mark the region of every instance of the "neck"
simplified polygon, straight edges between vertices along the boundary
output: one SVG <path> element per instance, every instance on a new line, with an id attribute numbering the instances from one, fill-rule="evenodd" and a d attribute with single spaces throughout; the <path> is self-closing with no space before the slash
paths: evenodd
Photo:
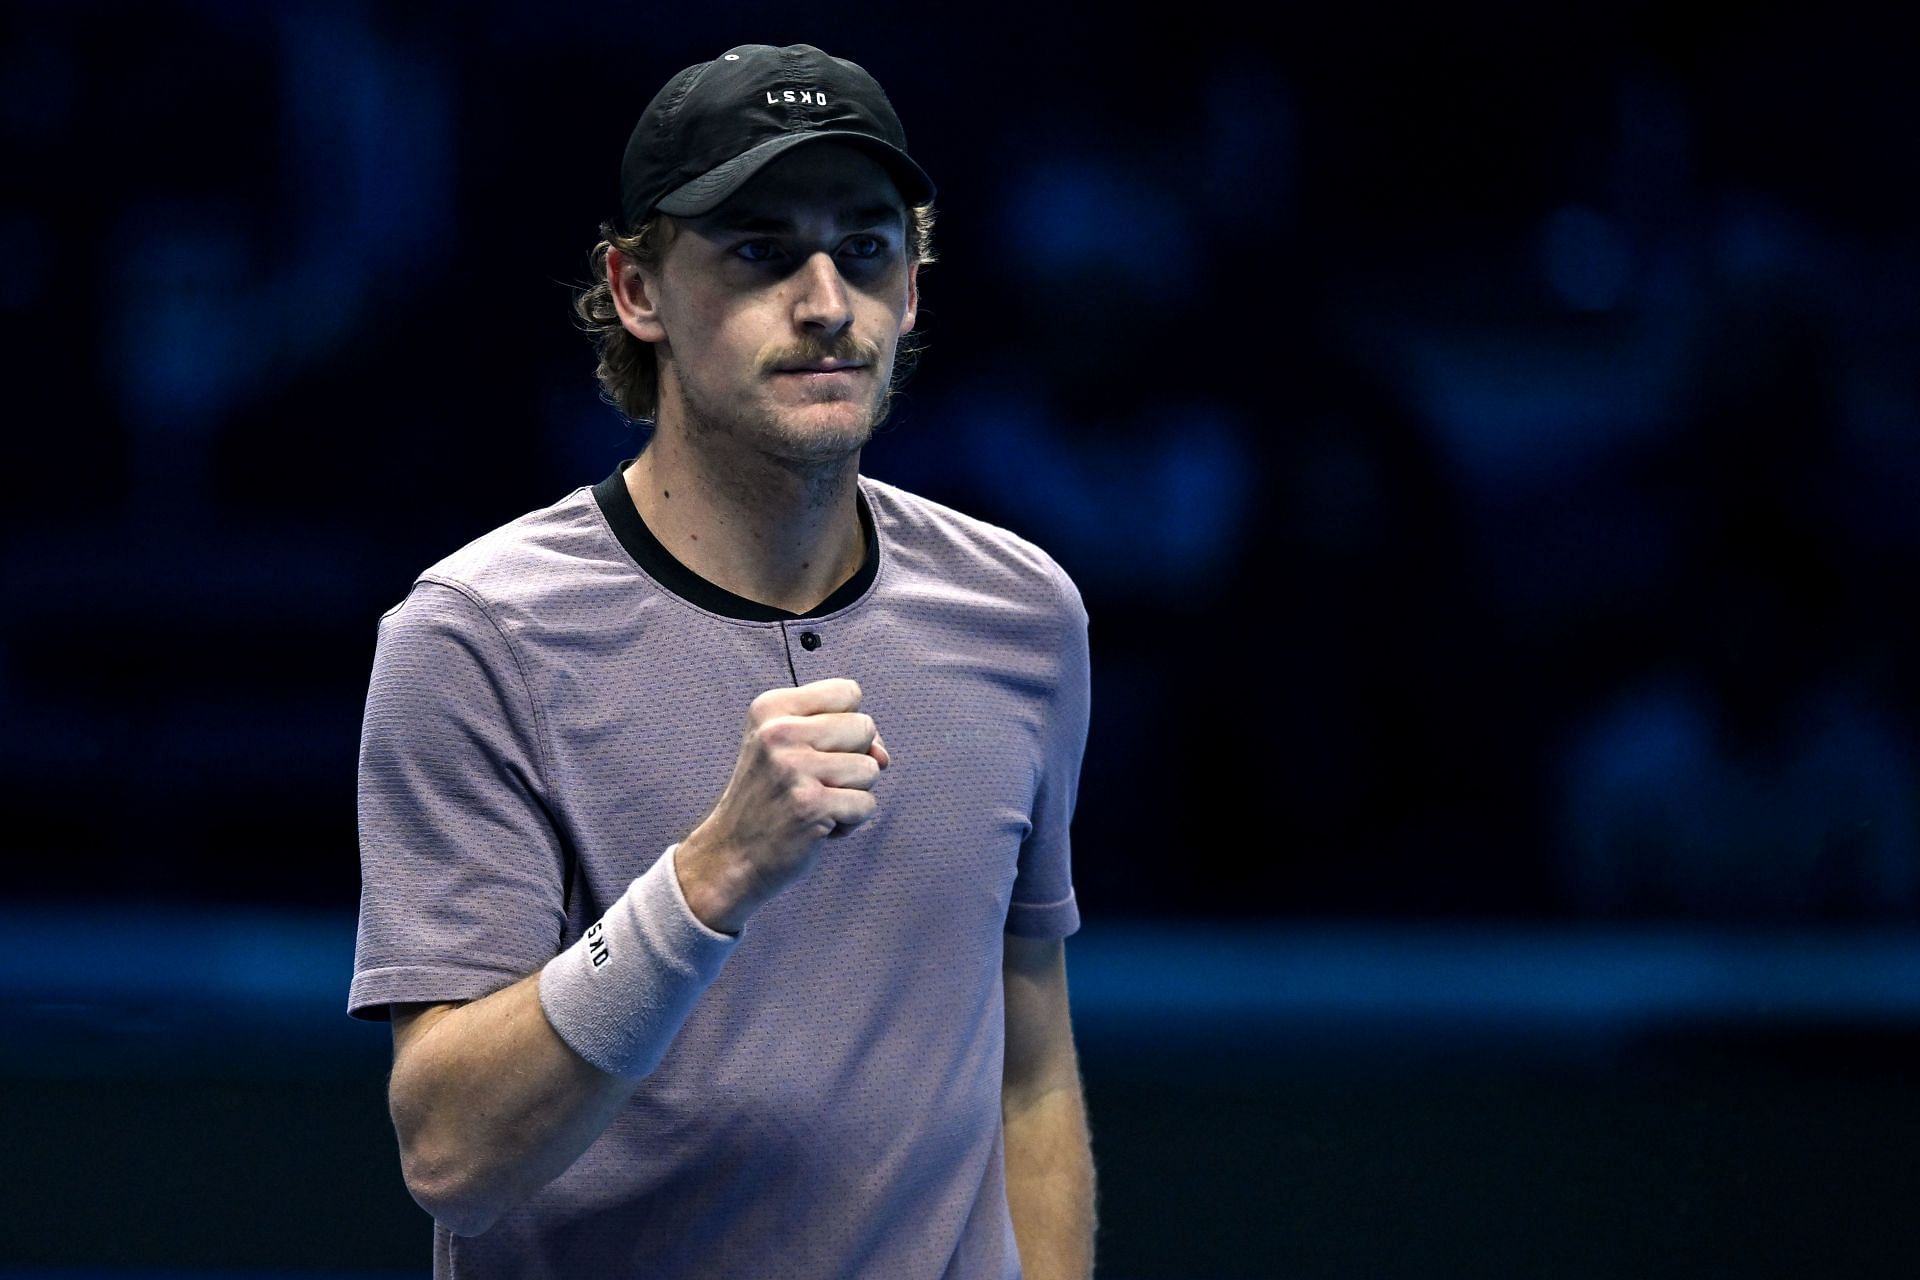
<path id="1" fill-rule="evenodd" d="M 796 614 L 811 610 L 859 570 L 867 551 L 856 504 L 859 453 L 824 464 L 798 464 L 749 450 L 728 450 L 722 457 L 709 447 L 693 447 L 679 431 L 656 427 L 651 441 L 625 473 L 627 488 L 641 517 L 666 549 L 693 572 L 734 594 Z"/>

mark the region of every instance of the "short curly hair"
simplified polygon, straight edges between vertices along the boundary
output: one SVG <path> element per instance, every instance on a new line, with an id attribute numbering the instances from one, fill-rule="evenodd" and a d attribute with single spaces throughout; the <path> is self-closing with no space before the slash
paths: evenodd
<path id="1" fill-rule="evenodd" d="M 590 283 L 578 288 L 573 307 L 598 356 L 596 375 L 604 399 L 632 422 L 652 421 L 658 412 L 658 368 L 652 345 L 636 338 L 623 327 L 607 277 L 608 253 L 617 250 L 625 259 L 656 270 L 675 236 L 675 222 L 669 215 L 655 213 L 630 234 L 620 233 L 610 221 L 601 223 L 600 240 L 589 253 Z M 934 206 L 930 202 L 909 208 L 907 220 L 907 250 L 910 260 L 923 266 L 935 261 L 932 243 Z M 895 356 L 894 389 L 905 379 L 918 352 L 917 335 L 909 333 Z"/>

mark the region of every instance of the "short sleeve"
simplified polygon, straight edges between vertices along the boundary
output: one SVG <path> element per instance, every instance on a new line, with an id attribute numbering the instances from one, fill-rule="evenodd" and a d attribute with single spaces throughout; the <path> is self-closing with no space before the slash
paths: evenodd
<path id="1" fill-rule="evenodd" d="M 565 930 L 566 854 L 547 802 L 536 704 L 512 648 L 489 614 L 465 590 L 424 578 L 380 622 L 362 732 L 358 771 L 358 810 L 362 889 L 349 1013 L 381 1021 L 392 1003 L 464 1000 L 481 997 L 534 971 L 560 950 Z"/>
<path id="2" fill-rule="evenodd" d="M 1061 591 L 1062 625 L 1058 642 L 1059 676 L 1049 696 L 1045 725 L 1043 757 L 1031 815 L 1031 828 L 1021 848 L 1004 931 L 1017 936 L 1039 938 L 1067 937 L 1079 929 L 1080 919 L 1072 885 L 1069 828 L 1074 813 L 1090 717 L 1090 662 L 1087 614 L 1079 590 L 1062 568 L 1048 561 Z"/>

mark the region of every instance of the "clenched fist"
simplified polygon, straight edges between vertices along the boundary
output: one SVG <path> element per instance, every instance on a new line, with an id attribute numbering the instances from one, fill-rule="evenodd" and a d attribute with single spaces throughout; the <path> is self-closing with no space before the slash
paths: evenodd
<path id="1" fill-rule="evenodd" d="M 891 760 L 872 718 L 858 711 L 862 689 L 851 679 L 835 678 L 762 692 L 750 704 L 738 759 L 729 783 L 713 810 L 681 843 L 675 857 L 683 893 L 698 919 L 715 930 L 737 934 L 751 912 L 811 870 L 822 837 L 843 835 L 873 815 L 877 805 L 871 788 Z"/>

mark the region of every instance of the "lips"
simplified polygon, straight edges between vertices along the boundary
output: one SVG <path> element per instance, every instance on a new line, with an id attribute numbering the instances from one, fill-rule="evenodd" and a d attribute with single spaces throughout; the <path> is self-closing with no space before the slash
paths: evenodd
<path id="1" fill-rule="evenodd" d="M 796 374 L 842 372 L 861 369 L 866 366 L 859 362 L 829 360 L 810 364 L 780 367 L 776 372 Z"/>

